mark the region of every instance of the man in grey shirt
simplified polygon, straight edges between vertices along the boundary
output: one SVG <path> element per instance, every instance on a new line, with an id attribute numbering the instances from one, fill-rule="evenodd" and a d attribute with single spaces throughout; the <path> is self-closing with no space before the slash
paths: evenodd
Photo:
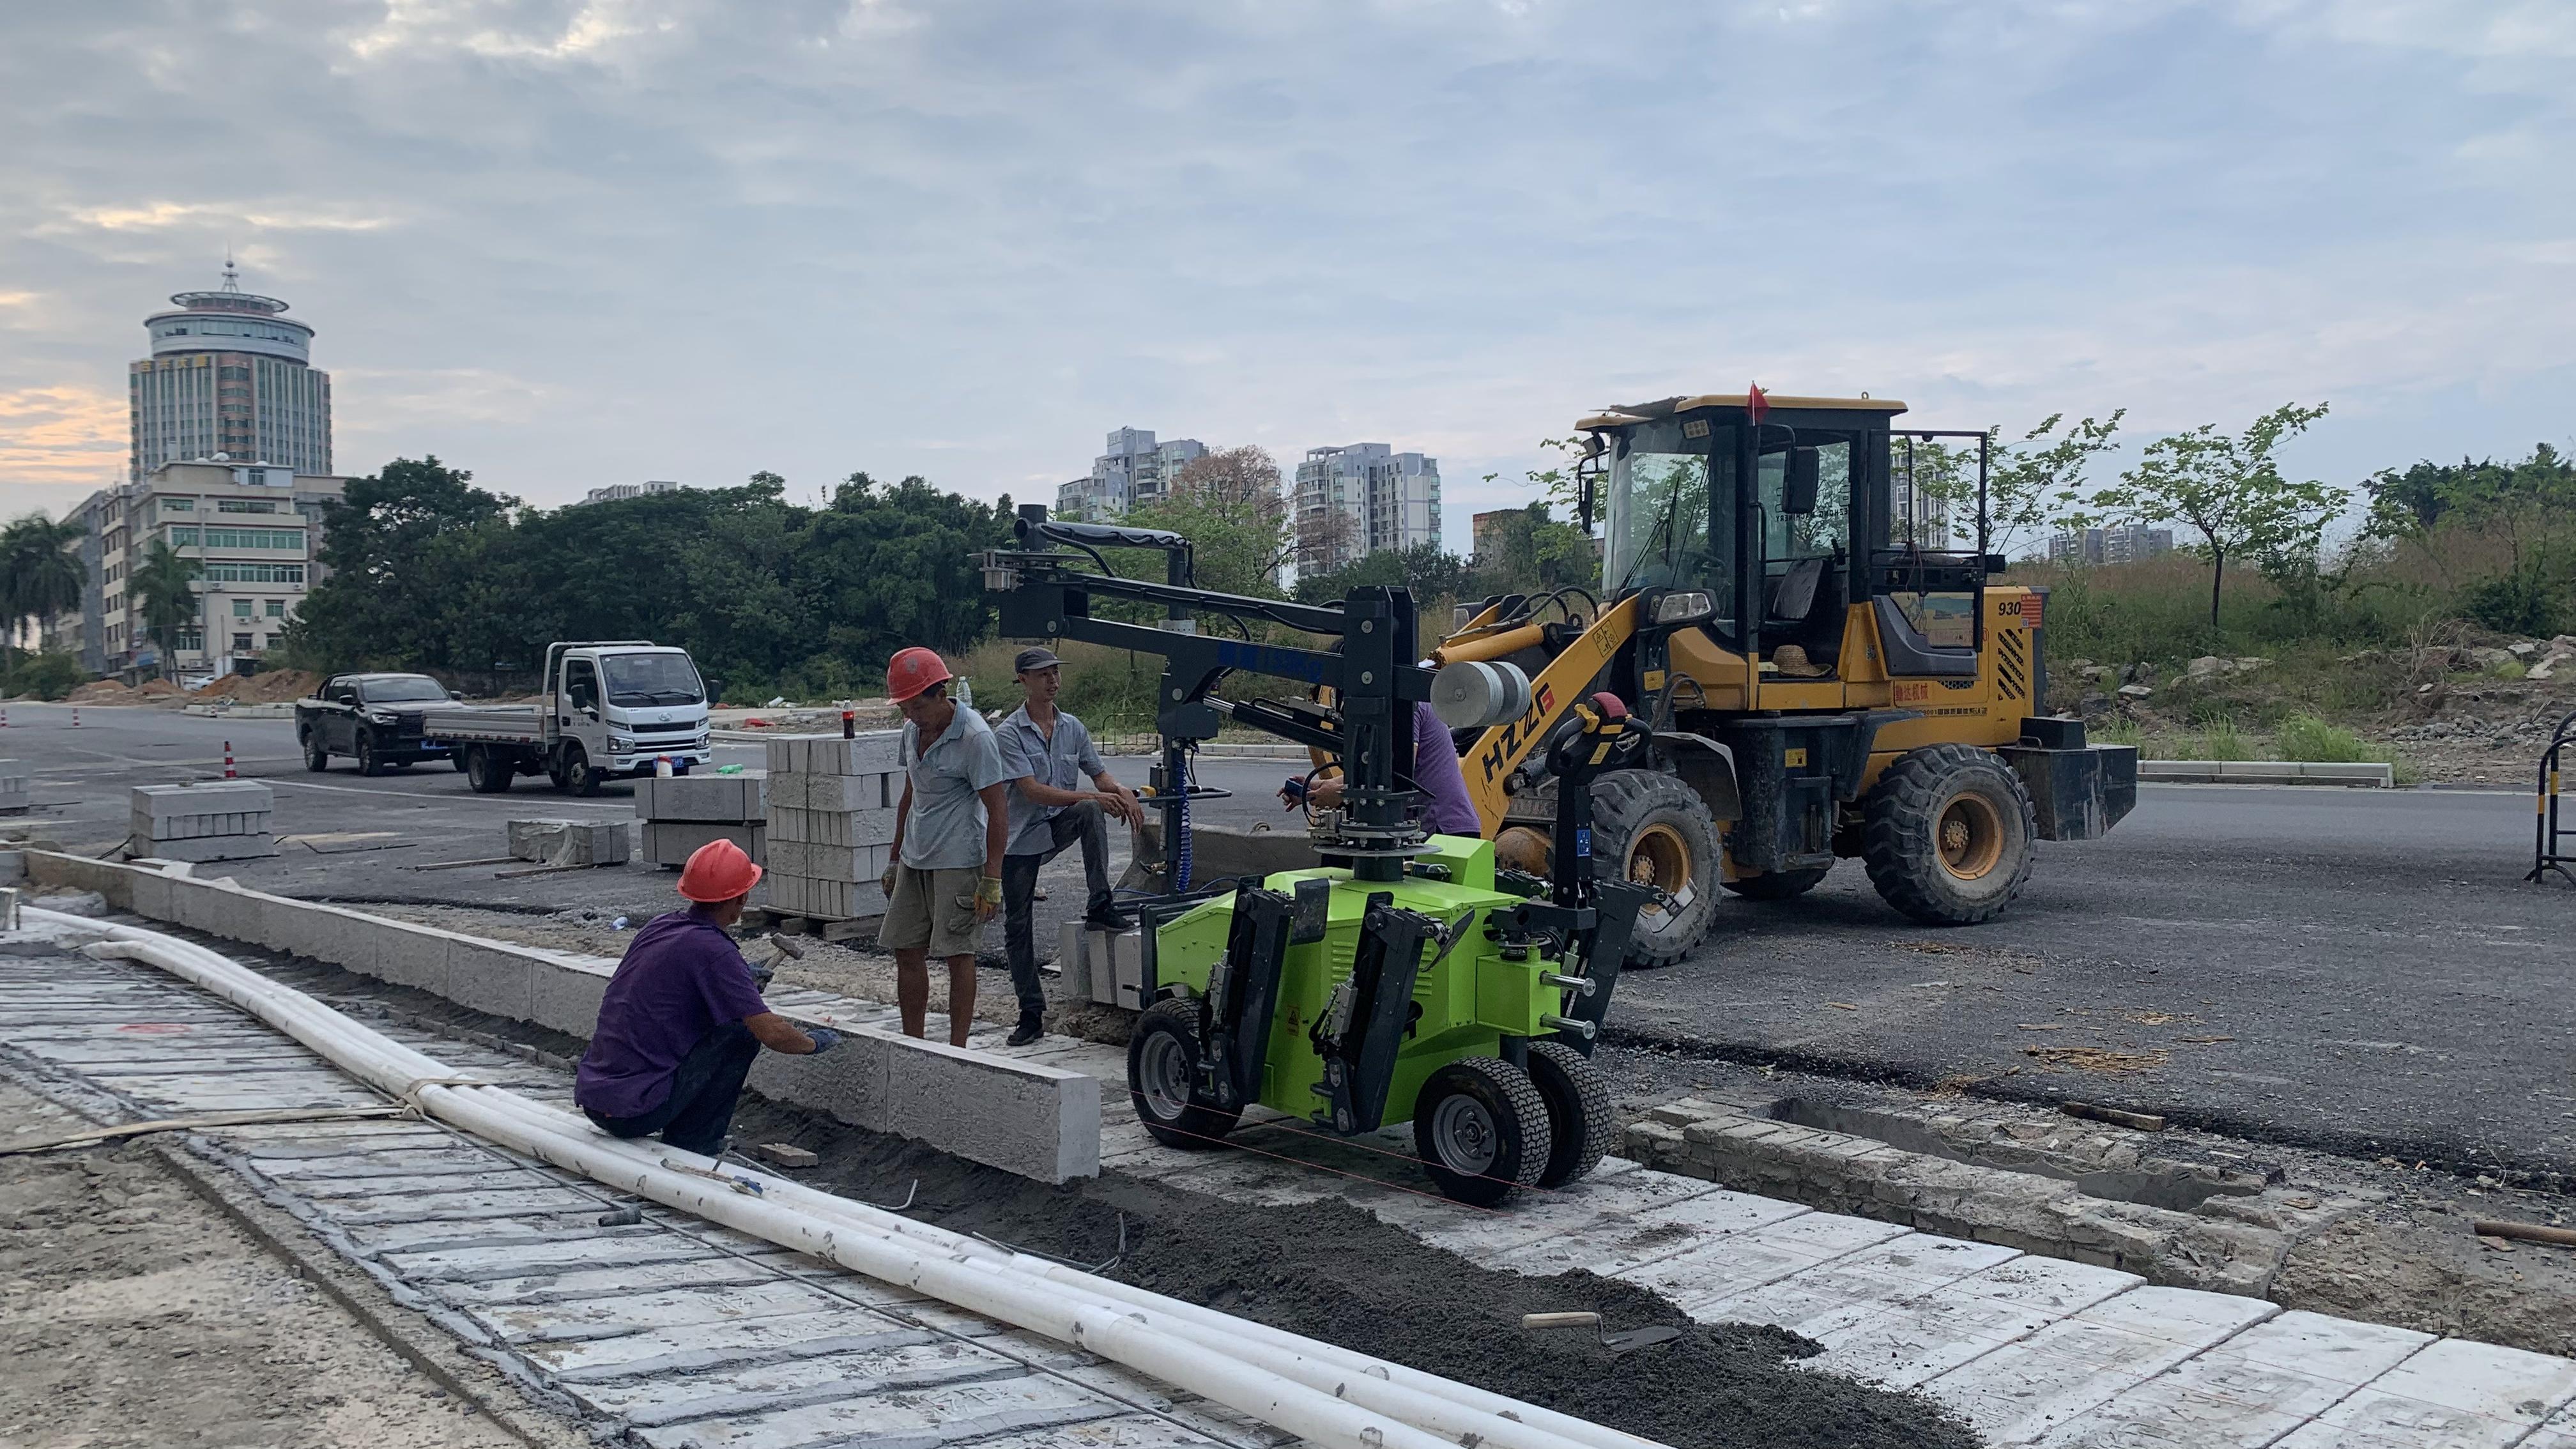
<path id="1" fill-rule="evenodd" d="M 1013 778 L 1009 792 L 1009 838 L 1001 868 L 1006 952 L 1021 1015 L 1009 1044 L 1022 1045 L 1043 1035 L 1044 990 L 1036 962 L 1032 915 L 1037 878 L 1042 865 L 1078 841 L 1082 850 L 1087 884 L 1086 923 L 1116 931 L 1131 923 L 1116 907 L 1107 875 L 1107 817 L 1133 823 L 1142 817 L 1137 798 L 1109 774 L 1081 720 L 1055 707 L 1061 684 L 1060 659 L 1048 649 L 1034 646 L 1016 655 L 1015 668 L 1025 701 L 995 731 L 1006 771 Z M 1095 789 L 1078 788 L 1087 777 Z"/>

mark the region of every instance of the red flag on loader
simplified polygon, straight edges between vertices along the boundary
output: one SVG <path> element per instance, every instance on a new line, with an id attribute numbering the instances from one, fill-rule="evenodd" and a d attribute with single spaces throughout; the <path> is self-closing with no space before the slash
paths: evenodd
<path id="1" fill-rule="evenodd" d="M 1762 424 L 1769 410 L 1769 404 L 1767 396 L 1758 384 L 1748 383 L 1747 404 L 1750 421 L 1758 427 Z"/>

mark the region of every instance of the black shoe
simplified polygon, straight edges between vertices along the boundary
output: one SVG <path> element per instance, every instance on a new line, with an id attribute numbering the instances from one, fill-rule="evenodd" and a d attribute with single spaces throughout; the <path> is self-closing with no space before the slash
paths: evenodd
<path id="1" fill-rule="evenodd" d="M 1041 1015 L 1024 1012 L 1020 1018 L 1017 1027 L 1007 1039 L 1007 1045 L 1013 1047 L 1024 1046 L 1040 1038 L 1045 1034 Z"/>
<path id="2" fill-rule="evenodd" d="M 1092 906 L 1083 918 L 1086 925 L 1115 932 L 1127 930 L 1136 924 L 1135 920 L 1113 901 L 1103 901 Z"/>

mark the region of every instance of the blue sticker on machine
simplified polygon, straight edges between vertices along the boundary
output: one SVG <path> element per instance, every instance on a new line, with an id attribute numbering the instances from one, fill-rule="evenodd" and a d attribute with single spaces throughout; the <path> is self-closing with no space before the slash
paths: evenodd
<path id="1" fill-rule="evenodd" d="M 1592 843 L 1591 830 L 1587 828 L 1579 828 L 1576 833 L 1575 852 L 1578 858 L 1589 857 L 1592 853 Z"/>

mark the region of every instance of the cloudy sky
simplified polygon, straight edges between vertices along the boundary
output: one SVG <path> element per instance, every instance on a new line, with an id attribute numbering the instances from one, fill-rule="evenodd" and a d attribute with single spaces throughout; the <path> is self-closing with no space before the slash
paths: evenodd
<path id="1" fill-rule="evenodd" d="M 1927 425 L 2004 426 L 2125 407 L 2147 433 L 2325 399 L 2335 411 L 2290 457 L 2300 472 L 2349 484 L 2386 464 L 2567 440 L 2576 374 L 2576 7 L 2561 0 L 1911 0 L 1907 3 L 1438 0 L 1248 4 L 1227 0 L 374 0 L 98 0 L 0 13 L 0 510 L 63 509 L 124 467 L 124 363 L 145 347 L 139 320 L 173 290 L 210 286 L 229 246 L 250 289 L 288 298 L 335 379 L 339 470 L 432 452 L 536 503 L 645 477 L 715 484 L 773 468 L 801 495 L 855 469 L 1045 499 L 1122 423 L 1293 456 L 1316 445 L 1378 439 L 1441 458 L 1453 545 L 1472 510 L 1511 500 L 1536 444 L 1592 405 L 1740 385 L 1905 397 Z"/>

